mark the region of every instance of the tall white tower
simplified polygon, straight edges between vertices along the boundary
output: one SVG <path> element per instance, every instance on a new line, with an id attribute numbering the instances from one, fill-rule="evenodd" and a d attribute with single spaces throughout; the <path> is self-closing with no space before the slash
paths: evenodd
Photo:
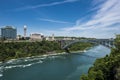
<path id="1" fill-rule="evenodd" d="M 26 39 L 26 37 L 27 27 L 28 26 L 24 25 L 24 39 Z"/>

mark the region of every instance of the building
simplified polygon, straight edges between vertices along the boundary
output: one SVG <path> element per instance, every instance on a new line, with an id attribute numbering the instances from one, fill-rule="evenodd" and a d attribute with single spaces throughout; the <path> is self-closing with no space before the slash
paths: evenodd
<path id="1" fill-rule="evenodd" d="M 44 37 L 43 34 L 35 33 L 34 33 L 30 35 L 30 40 L 32 40 L 37 41 L 35 40 L 39 41 L 42 41 Z"/>
<path id="2" fill-rule="evenodd" d="M 54 36 L 54 34 L 51 35 L 53 36 L 47 36 L 46 39 L 48 41 L 55 41 L 56 40 Z"/>
<path id="3" fill-rule="evenodd" d="M 26 39 L 27 30 L 27 26 L 25 24 L 24 26 L 24 39 Z"/>
<path id="4" fill-rule="evenodd" d="M 54 35 L 53 33 L 52 35 L 52 41 L 54 41 L 55 40 Z"/>
<path id="5" fill-rule="evenodd" d="M 46 39 L 44 40 L 49 41 L 53 41 L 53 38 L 50 36 L 46 36 Z"/>
<path id="6" fill-rule="evenodd" d="M 16 28 L 14 28 L 10 26 L 5 26 L 7 27 L 1 28 L 1 38 L 8 39 L 16 39 L 17 32 Z"/>
<path id="7" fill-rule="evenodd" d="M 17 35 L 16 39 L 18 40 L 22 39 L 22 36 L 21 35 Z"/>

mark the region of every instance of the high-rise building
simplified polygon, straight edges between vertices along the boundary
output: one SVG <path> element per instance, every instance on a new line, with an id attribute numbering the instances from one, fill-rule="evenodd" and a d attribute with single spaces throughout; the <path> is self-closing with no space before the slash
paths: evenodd
<path id="1" fill-rule="evenodd" d="M 16 39 L 17 32 L 16 28 L 14 28 L 10 26 L 5 26 L 7 27 L 1 28 L 1 38 L 8 39 Z"/>

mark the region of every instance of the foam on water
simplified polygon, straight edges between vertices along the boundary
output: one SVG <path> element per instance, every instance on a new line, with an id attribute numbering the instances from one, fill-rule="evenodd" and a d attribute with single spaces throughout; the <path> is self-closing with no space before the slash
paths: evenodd
<path id="1" fill-rule="evenodd" d="M 6 69 L 17 68 L 18 67 L 19 68 L 23 68 L 31 66 L 35 64 L 38 64 L 44 62 L 40 60 L 37 62 L 24 65 L 17 65 L 7 66 L 3 67 Z"/>
<path id="2" fill-rule="evenodd" d="M 4 75 L 0 74 L 0 78 L 1 77 Z"/>
<path id="3" fill-rule="evenodd" d="M 6 69 L 17 68 L 23 68 L 31 66 L 35 64 L 43 63 L 43 60 L 47 58 L 52 59 L 54 59 L 59 57 L 61 56 L 53 55 L 48 55 L 50 56 L 43 55 L 45 56 L 40 57 L 42 56 L 35 57 L 31 57 L 30 59 L 30 57 L 18 59 L 14 59 L 10 60 L 5 63 L 7 65 L 3 68 L 6 70 Z M 21 62 L 21 63 L 20 64 L 20 62 Z M 19 64 L 19 65 L 18 66 L 18 64 Z"/>
<path id="4" fill-rule="evenodd" d="M 14 65 L 26 63 L 33 62 L 34 61 L 35 62 L 39 60 L 42 60 L 46 58 L 46 56 L 42 57 L 40 56 L 36 56 L 38 57 L 29 57 L 16 59 L 12 59 L 4 63 L 6 65 L 10 65 L 14 64 Z M 2 62 L 1 65 L 3 65 Z"/>
<path id="5" fill-rule="evenodd" d="M 16 59 L 12 59 L 6 62 L 7 63 L 12 63 L 16 61 Z"/>
<path id="6" fill-rule="evenodd" d="M 55 54 L 50 54 L 50 55 L 36 56 L 29 57 L 16 59 L 12 59 L 4 63 L 1 63 L 0 66 L 3 66 L 4 64 L 4 67 L 0 67 L 0 73 L 2 77 L 2 74 L 1 74 L 4 68 L 4 70 L 5 70 L 13 68 L 23 68 L 31 66 L 37 64 L 43 63 L 44 59 L 49 58 L 50 60 L 53 59 L 60 57 L 62 57 Z"/>
<path id="7" fill-rule="evenodd" d="M 43 63 L 43 61 L 39 60 L 41 61 L 36 62 L 36 64 Z"/>
<path id="8" fill-rule="evenodd" d="M 53 59 L 58 57 L 60 56 L 50 56 L 47 58 Z"/>

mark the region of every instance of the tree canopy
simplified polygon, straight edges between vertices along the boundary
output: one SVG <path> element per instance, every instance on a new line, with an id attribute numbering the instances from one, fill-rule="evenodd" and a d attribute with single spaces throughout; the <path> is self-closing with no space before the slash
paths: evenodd
<path id="1" fill-rule="evenodd" d="M 120 38 L 116 38 L 114 43 L 116 48 L 112 49 L 110 55 L 107 55 L 103 58 L 97 59 L 94 64 L 89 70 L 88 73 L 88 75 L 82 75 L 80 79 L 81 80 L 115 80 L 116 70 L 116 69 L 120 67 Z M 119 77 L 120 79 L 120 76 Z"/>

